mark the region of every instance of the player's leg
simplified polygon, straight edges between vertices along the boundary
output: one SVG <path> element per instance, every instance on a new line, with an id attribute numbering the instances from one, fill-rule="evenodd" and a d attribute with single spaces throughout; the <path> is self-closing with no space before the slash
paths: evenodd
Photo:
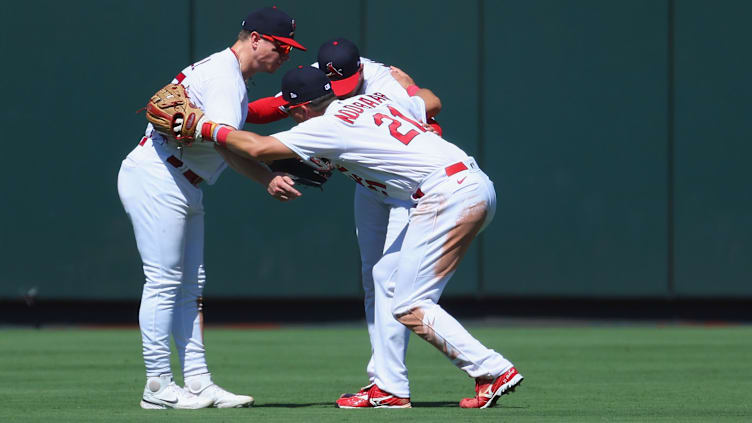
<path id="1" fill-rule="evenodd" d="M 413 212 L 403 244 L 394 296 L 393 313 L 398 320 L 443 353 L 459 368 L 477 380 L 494 382 L 513 367 L 512 363 L 496 352 L 484 346 L 447 312 L 437 304 L 440 296 L 475 236 L 492 218 L 495 211 L 495 195 L 492 184 L 482 172 L 468 173 L 460 186 L 452 179 L 436 187 L 423 198 Z M 503 386 L 499 386 L 499 395 L 518 384 L 522 377 L 518 377 Z M 483 402 L 482 406 L 493 405 L 498 395 Z"/>
<path id="2" fill-rule="evenodd" d="M 170 374 L 170 351 L 169 340 L 176 296 L 182 281 L 182 257 L 187 209 L 187 201 L 173 181 L 169 172 L 156 166 L 129 166 L 124 162 L 119 175 L 118 186 L 122 203 L 133 225 L 137 245 L 142 261 L 145 278 L 139 315 L 143 344 L 143 353 L 148 377 Z"/>
<path id="3" fill-rule="evenodd" d="M 395 286 L 394 279 L 397 270 L 401 248 L 409 217 L 409 206 L 393 206 L 390 210 L 386 241 L 384 254 L 374 267 L 373 271 L 375 290 L 375 319 L 373 343 L 376 376 L 375 381 L 379 388 L 397 397 L 409 399 L 410 395 L 407 366 L 405 360 L 410 331 L 392 316 L 392 301 Z"/>
<path id="4" fill-rule="evenodd" d="M 370 339 L 373 346 L 374 310 L 374 289 L 373 268 L 383 254 L 387 231 L 387 226 L 389 218 L 389 207 L 362 186 L 356 185 L 354 197 L 354 217 L 357 238 L 361 261 L 361 274 L 364 293 L 364 304 L 366 321 Z M 367 372 L 370 384 L 375 377 L 373 358 L 372 356 L 367 365 Z"/>
<path id="5" fill-rule="evenodd" d="M 169 339 L 175 303 L 182 280 L 183 247 L 185 240 L 185 230 L 188 201 L 176 184 L 174 176 L 159 159 L 150 143 L 138 148 L 123 162 L 118 179 L 118 189 L 122 203 L 133 225 L 137 246 L 142 259 L 145 278 L 139 316 L 147 381 L 141 406 L 145 408 L 201 408 L 210 405 L 192 398 L 171 380 Z"/>
<path id="6" fill-rule="evenodd" d="M 204 242 L 204 212 L 200 200 L 202 190 L 196 189 L 192 194 L 198 197 L 187 217 L 186 236 L 184 245 L 183 282 L 177 296 L 173 317 L 172 332 L 178 354 L 185 379 L 197 375 L 208 373 L 203 342 L 203 323 L 200 303 L 206 278 L 203 260 Z"/>
<path id="7" fill-rule="evenodd" d="M 374 340 L 374 290 L 373 267 L 381 257 L 385 240 L 388 217 L 388 207 L 365 188 L 356 184 L 354 196 L 354 218 L 357 238 L 361 261 L 361 273 L 364 296 L 365 317 L 371 346 L 371 355 L 366 367 L 368 383 L 357 392 L 344 394 L 334 402 L 336 406 L 342 408 L 353 408 L 368 407 L 368 391 L 372 386 L 375 376 L 373 348 Z"/>
<path id="8" fill-rule="evenodd" d="M 384 408 L 403 408 L 410 407 L 409 388 L 405 363 L 405 354 L 409 337 L 409 331 L 391 315 L 391 296 L 393 292 L 393 282 L 389 279 L 395 272 L 403 232 L 409 217 L 409 206 L 389 203 L 383 198 L 375 196 L 360 185 L 356 190 L 355 203 L 356 226 L 361 254 L 364 289 L 367 293 L 365 302 L 368 319 L 372 353 L 368 369 L 371 384 L 361 389 L 359 393 L 341 397 L 336 403 L 337 407 L 346 408 L 377 407 Z"/>
<path id="9" fill-rule="evenodd" d="M 185 389 L 202 399 L 211 401 L 213 406 L 219 408 L 232 408 L 252 406 L 254 399 L 250 396 L 233 394 L 215 384 L 209 372 L 206 360 L 203 337 L 202 295 L 206 278 L 204 264 L 204 240 L 205 236 L 204 211 L 202 200 L 203 192 L 199 189 L 185 187 L 185 191 L 190 191 L 191 201 L 191 210 L 187 218 L 185 246 L 183 283 L 177 297 L 173 319 L 172 333 L 179 355 L 184 375 Z"/>

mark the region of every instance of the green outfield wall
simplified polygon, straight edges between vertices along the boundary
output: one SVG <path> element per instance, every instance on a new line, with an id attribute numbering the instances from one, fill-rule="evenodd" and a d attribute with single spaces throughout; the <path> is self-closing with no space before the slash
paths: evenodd
<path id="1" fill-rule="evenodd" d="M 476 157 L 496 185 L 499 202 L 496 219 L 473 247 L 445 292 L 447 296 L 493 297 L 686 298 L 752 298 L 752 83 L 752 58 L 749 54 L 751 1 L 645 0 L 353 1 L 326 8 L 313 1 L 274 1 L 297 20 L 297 38 L 310 50 L 295 53 L 278 74 L 256 75 L 248 85 L 250 99 L 277 93 L 282 73 L 293 66 L 314 62 L 319 44 L 340 35 L 359 43 L 364 57 L 399 66 L 442 98 L 443 109 L 439 117 L 446 138 Z M 0 31 L 4 106 L 0 121 L 5 130 L 0 235 L 1 254 L 0 299 L 18 299 L 30 294 L 47 299 L 139 299 L 143 277 L 132 231 L 117 194 L 116 179 L 121 160 L 139 141 L 145 125 L 143 114 L 136 114 L 151 94 L 186 65 L 232 44 L 245 14 L 263 2 L 190 0 L 179 2 L 80 0 L 73 2 L 32 1 L 4 3 Z M 205 187 L 207 296 L 218 298 L 355 298 L 361 296 L 359 259 L 352 217 L 353 183 L 335 175 L 324 191 L 306 190 L 303 198 L 289 204 L 277 203 L 258 185 L 227 170 L 215 186 Z M 290 121 L 246 128 L 266 134 L 290 127 Z"/>

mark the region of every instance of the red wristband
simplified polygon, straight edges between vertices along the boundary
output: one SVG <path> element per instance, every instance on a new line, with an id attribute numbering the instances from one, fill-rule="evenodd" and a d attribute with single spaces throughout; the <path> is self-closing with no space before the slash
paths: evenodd
<path id="1" fill-rule="evenodd" d="M 201 135 L 204 140 L 211 140 L 212 138 L 214 128 L 216 124 L 210 121 L 204 122 L 201 128 Z"/>
<path id="2" fill-rule="evenodd" d="M 225 145 L 226 143 L 227 138 L 228 134 L 234 129 L 224 126 L 220 126 L 217 132 L 215 139 L 217 143 L 221 145 Z"/>
<path id="3" fill-rule="evenodd" d="M 414 96 L 420 89 L 421 88 L 414 84 L 406 88 L 407 92 L 409 96 Z"/>

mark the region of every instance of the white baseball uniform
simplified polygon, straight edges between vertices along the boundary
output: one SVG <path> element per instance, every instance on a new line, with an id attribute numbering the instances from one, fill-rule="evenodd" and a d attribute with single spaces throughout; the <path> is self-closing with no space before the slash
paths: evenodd
<path id="1" fill-rule="evenodd" d="M 211 143 L 197 143 L 180 151 L 174 143 L 154 131 L 150 123 L 141 141 L 122 163 L 118 178 L 118 189 L 121 200 L 133 226 L 139 252 L 142 259 L 145 278 L 139 316 L 147 378 L 170 373 L 170 334 L 176 345 L 185 377 L 207 373 L 199 310 L 199 303 L 205 281 L 204 258 L 204 220 L 203 193 L 199 186 L 202 181 L 213 184 L 227 165 Z M 184 85 L 193 102 L 204 110 L 208 118 L 238 128 L 242 127 L 247 111 L 247 90 L 236 55 L 229 47 L 185 68 L 172 82 Z"/>
<path id="2" fill-rule="evenodd" d="M 404 357 L 409 339 L 409 329 L 391 317 L 389 308 L 376 306 L 376 296 L 380 298 L 379 303 L 389 304 L 390 300 L 386 293 L 393 291 L 393 281 L 388 280 L 397 264 L 393 254 L 387 255 L 387 251 L 394 243 L 407 224 L 412 202 L 384 196 L 358 183 L 355 188 L 354 201 L 354 213 L 356 232 L 362 264 L 361 271 L 366 321 L 372 348 L 372 354 L 366 368 L 370 383 L 378 382 L 381 388 L 401 397 L 409 397 L 409 384 Z M 393 78 L 389 67 L 364 57 L 359 57 L 363 67 L 363 82 L 357 94 L 377 92 L 385 93 L 391 100 L 409 109 L 413 101 L 421 101 L 415 107 L 424 107 L 419 120 L 426 121 L 425 106 L 420 99 L 411 98 L 402 86 Z M 341 172 L 359 182 L 357 175 L 353 175 L 346 167 L 338 166 Z M 377 308 L 383 315 L 377 328 L 375 325 L 375 312 Z M 374 266 L 380 262 L 379 274 L 374 274 Z M 318 61 L 310 65 L 318 69 Z M 282 96 L 281 92 L 275 96 Z"/>
<path id="3" fill-rule="evenodd" d="M 290 130 L 273 135 L 302 158 L 324 157 L 333 161 L 373 196 L 381 196 L 382 202 L 411 205 L 408 223 L 399 232 L 386 234 L 383 255 L 373 266 L 376 295 L 384 295 L 388 301 L 375 301 L 373 332 L 399 321 L 435 346 L 471 377 L 496 378 L 513 365 L 498 353 L 483 346 L 436 303 L 473 238 L 494 216 L 496 200 L 492 182 L 462 150 L 433 133 L 426 131 L 419 122 L 425 115 L 425 105 L 419 97 L 411 97 L 406 107 L 395 102 L 386 93 L 372 92 L 331 103 L 324 115 L 304 122 Z M 405 349 L 399 351 L 389 345 L 407 342 L 403 332 L 372 334 L 376 383 L 381 389 L 401 397 L 410 396 L 405 374 L 395 374 L 394 368 L 403 369 Z M 362 206 L 355 213 L 366 213 L 366 201 L 373 197 L 364 197 Z M 391 223 L 391 213 L 380 214 Z"/>
<path id="4" fill-rule="evenodd" d="M 405 358 L 410 332 L 407 328 L 392 317 L 388 305 L 391 303 L 388 293 L 393 291 L 393 282 L 390 277 L 397 265 L 394 254 L 386 254 L 407 224 L 412 202 L 385 196 L 356 183 L 354 197 L 354 217 L 361 260 L 361 270 L 366 321 L 372 348 L 372 354 L 366 368 L 370 383 L 377 383 L 382 389 L 401 397 L 409 397 L 408 371 L 405 362 Z M 409 108 L 413 101 L 418 101 L 416 108 L 424 107 L 419 118 L 425 122 L 425 106 L 420 99 L 411 98 L 404 89 L 392 76 L 389 68 L 380 63 L 361 57 L 363 68 L 363 83 L 358 94 L 377 92 L 384 93 L 399 105 Z M 357 182 L 357 175 L 353 175 L 346 167 L 339 166 L 340 171 Z M 375 325 L 375 313 L 378 308 L 380 325 Z M 379 263 L 380 273 L 374 274 L 374 266 Z M 380 297 L 378 303 L 388 306 L 377 306 L 376 296 Z"/>

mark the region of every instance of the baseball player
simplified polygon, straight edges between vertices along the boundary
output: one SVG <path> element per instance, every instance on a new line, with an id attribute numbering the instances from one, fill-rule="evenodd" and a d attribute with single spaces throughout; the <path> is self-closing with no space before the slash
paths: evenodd
<path id="1" fill-rule="evenodd" d="M 411 203 L 382 195 L 360 184 L 356 184 L 354 198 L 354 212 L 357 236 L 361 258 L 366 320 L 372 349 L 372 355 L 366 367 L 369 383 L 354 394 L 345 394 L 334 402 L 338 408 L 378 407 L 382 408 L 405 407 L 410 405 L 410 396 L 407 367 L 404 359 L 410 332 L 407 328 L 392 318 L 386 293 L 393 288 L 389 279 L 397 262 L 387 252 L 407 224 Z M 335 94 L 339 99 L 375 92 L 384 93 L 399 104 L 409 108 L 413 97 L 421 90 L 407 74 L 397 68 L 390 68 L 361 56 L 357 45 L 344 38 L 336 38 L 323 43 L 318 52 L 318 60 L 312 66 L 326 71 Z M 285 110 L 286 101 L 280 92 L 277 96 L 260 99 L 250 103 L 247 121 L 254 123 L 265 123 L 288 116 Z M 426 109 L 419 119 L 423 122 L 439 113 L 441 106 L 440 100 L 429 90 L 425 89 L 420 93 L 429 99 L 424 102 Z M 395 399 L 378 401 L 374 398 L 369 398 L 368 391 L 375 385 Z M 353 175 L 345 166 L 338 166 L 340 171 L 357 182 L 357 175 Z M 373 273 L 374 265 L 380 262 L 381 273 Z M 377 320 L 374 315 L 376 310 L 384 315 Z M 378 327 L 373 323 L 377 321 L 381 323 Z M 383 307 L 376 304 L 387 303 Z"/>
<path id="2" fill-rule="evenodd" d="M 386 293 L 391 317 L 433 345 L 469 376 L 475 378 L 475 396 L 459 401 L 462 408 L 485 408 L 493 406 L 501 395 L 510 392 L 524 380 L 511 362 L 498 353 L 484 346 L 438 304 L 439 297 L 473 239 L 493 218 L 497 206 L 493 184 L 473 159 L 456 146 L 423 127 L 419 121 L 426 109 L 421 96 L 414 97 L 410 107 L 399 105 L 386 94 L 377 92 L 354 96 L 346 100 L 337 100 L 325 73 L 312 67 L 302 67 L 289 71 L 282 79 L 282 90 L 289 114 L 300 124 L 287 131 L 268 136 L 228 128 L 210 121 L 201 121 L 196 132 L 205 140 L 211 140 L 247 157 L 268 160 L 298 156 L 315 162 L 317 157 L 326 158 L 347 169 L 355 181 L 376 194 L 412 204 L 408 223 L 381 260 L 374 265 L 373 273 L 394 272 L 390 278 L 394 283 Z M 390 402 L 395 406 L 410 407 L 409 402 L 381 389 L 377 383 L 369 389 L 369 399 L 377 403 Z M 374 328 L 383 327 L 379 319 L 385 315 L 376 310 Z M 375 307 L 386 306 L 387 302 L 375 301 Z"/>
<path id="3" fill-rule="evenodd" d="M 255 400 L 250 396 L 233 394 L 214 384 L 206 362 L 202 332 L 201 297 L 205 282 L 204 257 L 204 212 L 201 183 L 214 184 L 227 165 L 267 187 L 269 194 L 284 202 L 300 195 L 289 176 L 273 173 L 259 162 L 230 153 L 227 149 L 199 143 L 185 147 L 159 133 L 149 124 L 140 142 L 122 163 L 118 177 L 118 191 L 125 210 L 132 223 L 145 277 L 139 316 L 147 380 L 140 405 L 146 409 L 174 408 L 189 409 L 208 407 L 228 408 L 250 406 Z M 292 48 L 306 49 L 294 39 L 295 22 L 287 14 L 276 8 L 264 8 L 252 12 L 244 20 L 237 41 L 231 46 L 183 69 L 172 82 L 184 86 L 191 98 L 211 119 L 233 128 L 239 128 L 244 123 L 248 103 L 246 81 L 257 72 L 274 72 L 287 60 Z M 175 341 L 184 376 L 185 388 L 174 384 L 170 366 L 170 334 Z"/>

